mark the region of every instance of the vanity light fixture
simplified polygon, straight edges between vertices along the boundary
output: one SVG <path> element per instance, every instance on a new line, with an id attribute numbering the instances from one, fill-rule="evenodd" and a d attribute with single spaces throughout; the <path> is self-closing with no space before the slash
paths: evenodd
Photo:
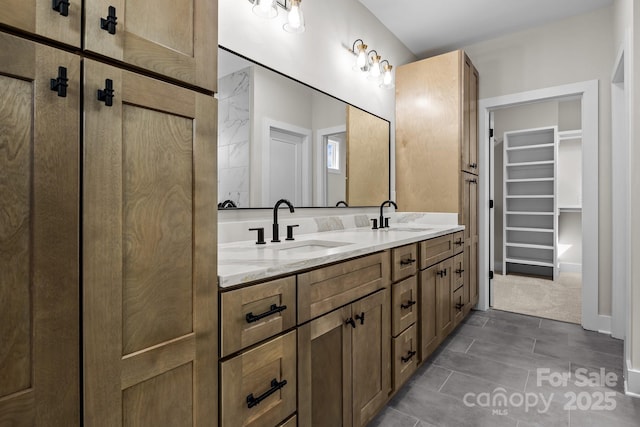
<path id="1" fill-rule="evenodd" d="M 278 7 L 288 11 L 287 20 L 283 27 L 284 30 L 291 33 L 301 33 L 305 31 L 305 27 L 304 16 L 301 7 L 301 0 L 250 0 L 248 1 L 254 5 L 252 9 L 254 14 L 262 18 L 269 19 L 275 18 L 278 14 Z"/>
<path id="2" fill-rule="evenodd" d="M 389 89 L 394 87 L 392 71 L 393 67 L 389 62 L 388 60 L 383 60 L 380 64 L 382 67 L 384 71 L 383 76 L 383 81 L 380 87 Z"/>
<path id="3" fill-rule="evenodd" d="M 380 64 L 381 56 L 375 50 L 371 50 L 368 54 L 369 64 L 368 69 L 369 67 L 369 72 L 368 77 L 373 80 L 378 80 L 381 74 L 380 68 Z"/>
<path id="4" fill-rule="evenodd" d="M 354 69 L 361 71 L 366 68 L 367 62 L 367 54 L 366 50 L 368 46 L 364 42 L 361 38 L 353 42 L 352 53 L 357 56 L 355 64 Z"/>
<path id="5" fill-rule="evenodd" d="M 301 33 L 305 31 L 304 16 L 300 4 L 302 0 L 291 0 L 291 7 L 290 7 L 287 19 L 287 23 L 284 24 L 283 29 L 288 32 L 293 33 Z"/>

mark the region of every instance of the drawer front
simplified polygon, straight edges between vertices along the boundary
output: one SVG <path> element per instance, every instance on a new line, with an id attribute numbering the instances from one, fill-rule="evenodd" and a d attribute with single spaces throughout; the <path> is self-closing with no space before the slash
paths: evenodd
<path id="1" fill-rule="evenodd" d="M 390 277 L 389 258 L 389 252 L 383 252 L 321 268 L 298 275 L 298 322 L 302 323 L 347 304 L 355 300 L 388 286 Z"/>
<path id="2" fill-rule="evenodd" d="M 453 250 L 454 254 L 456 254 L 461 253 L 464 249 L 464 231 L 460 231 L 453 234 Z"/>
<path id="3" fill-rule="evenodd" d="M 464 310 L 465 306 L 464 299 L 464 286 L 460 286 L 457 290 L 454 291 L 452 301 L 451 301 L 453 308 L 454 318 L 454 322 L 456 326 L 458 324 L 463 320 L 464 316 Z"/>
<path id="4" fill-rule="evenodd" d="M 296 287 L 295 276 L 284 278 L 224 293 L 221 296 L 221 321 L 222 341 L 221 352 L 223 357 L 254 344 L 295 326 L 296 316 Z"/>
<path id="5" fill-rule="evenodd" d="M 297 416 L 295 415 L 280 425 L 279 427 L 297 427 L 298 423 L 297 422 Z"/>
<path id="6" fill-rule="evenodd" d="M 220 408 L 222 427 L 269 427 L 276 426 L 296 411 L 296 332 L 292 331 L 222 363 L 220 372 L 221 378 Z"/>
<path id="7" fill-rule="evenodd" d="M 418 317 L 418 310 L 417 277 L 413 276 L 398 283 L 392 285 L 392 335 L 397 336 L 409 326 L 415 323 Z"/>
<path id="8" fill-rule="evenodd" d="M 461 253 L 456 255 L 453 259 L 453 269 L 452 273 L 454 278 L 454 289 L 458 288 L 464 284 L 464 276 L 465 278 L 464 269 L 465 271 L 464 264 L 464 255 L 465 254 Z"/>
<path id="9" fill-rule="evenodd" d="M 394 390 L 398 390 L 415 371 L 417 367 L 418 355 L 418 351 L 417 332 L 416 325 L 412 325 L 399 336 L 393 339 L 393 378 Z"/>
<path id="10" fill-rule="evenodd" d="M 453 234 L 447 235 L 420 242 L 420 269 L 425 269 L 453 255 Z"/>
<path id="11" fill-rule="evenodd" d="M 391 250 L 391 260 L 392 282 L 396 282 L 407 277 L 414 275 L 417 270 L 418 259 L 417 250 L 417 244 L 412 244 L 396 248 Z"/>

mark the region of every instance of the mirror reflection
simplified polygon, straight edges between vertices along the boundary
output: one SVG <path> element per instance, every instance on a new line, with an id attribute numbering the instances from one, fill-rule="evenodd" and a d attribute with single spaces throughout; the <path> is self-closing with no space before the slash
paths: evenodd
<path id="1" fill-rule="evenodd" d="M 375 206 L 389 198 L 389 122 L 243 58 L 225 49 L 219 48 L 218 115 L 218 200 L 220 208 L 270 208 L 281 198 L 289 199 L 296 207 Z"/>

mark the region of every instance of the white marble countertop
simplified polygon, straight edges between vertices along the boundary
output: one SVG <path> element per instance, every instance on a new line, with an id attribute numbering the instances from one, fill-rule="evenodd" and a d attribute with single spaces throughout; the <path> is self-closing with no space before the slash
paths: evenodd
<path id="1" fill-rule="evenodd" d="M 266 237 L 267 243 L 263 245 L 256 245 L 255 240 L 218 244 L 218 269 L 219 287 L 224 288 L 265 279 L 348 259 L 432 238 L 462 230 L 465 226 L 457 225 L 433 225 L 422 223 L 405 223 L 392 224 L 388 229 L 373 230 L 369 227 L 359 227 L 340 230 L 303 234 L 295 237 L 295 241 L 286 241 L 283 236 L 281 243 L 272 243 Z"/>

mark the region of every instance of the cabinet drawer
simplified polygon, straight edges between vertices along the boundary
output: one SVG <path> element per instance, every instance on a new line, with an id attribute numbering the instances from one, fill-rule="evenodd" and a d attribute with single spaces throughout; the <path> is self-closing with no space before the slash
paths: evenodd
<path id="1" fill-rule="evenodd" d="M 420 242 L 420 269 L 425 269 L 453 255 L 453 234 L 447 235 Z"/>
<path id="2" fill-rule="evenodd" d="M 416 322 L 418 314 L 418 310 L 417 279 L 416 275 L 392 285 L 392 335 L 396 336 L 408 327 Z"/>
<path id="3" fill-rule="evenodd" d="M 222 341 L 221 352 L 223 357 L 277 334 L 296 325 L 295 324 L 296 301 L 295 296 L 295 276 L 284 278 L 224 293 L 221 296 L 221 321 Z"/>
<path id="4" fill-rule="evenodd" d="M 302 323 L 326 313 L 385 287 L 389 284 L 389 252 L 382 252 L 322 268 L 298 275 L 298 322 Z"/>
<path id="5" fill-rule="evenodd" d="M 292 331 L 220 364 L 221 382 L 220 405 L 222 427 L 237 427 L 241 426 L 262 427 L 271 427 L 277 425 L 296 411 L 296 332 Z"/>
<path id="6" fill-rule="evenodd" d="M 464 248 L 464 231 L 460 231 L 453 234 L 453 254 L 457 254 L 462 252 Z"/>
<path id="7" fill-rule="evenodd" d="M 454 279 L 454 284 L 453 288 L 456 289 L 464 284 L 464 276 L 465 278 L 464 271 L 465 269 L 464 264 L 464 254 L 460 253 L 455 256 L 453 260 L 453 268 L 452 272 Z"/>
<path id="8" fill-rule="evenodd" d="M 412 325 L 399 336 L 393 339 L 393 378 L 394 390 L 398 390 L 415 371 L 417 367 L 418 353 L 417 332 L 416 325 Z"/>
<path id="9" fill-rule="evenodd" d="M 453 292 L 452 302 L 454 317 L 454 324 L 456 325 L 462 321 L 464 317 L 464 309 L 465 305 L 464 300 L 464 286 L 462 286 Z"/>
<path id="10" fill-rule="evenodd" d="M 297 427 L 297 416 L 295 415 L 280 425 L 279 427 Z"/>
<path id="11" fill-rule="evenodd" d="M 396 248 L 391 250 L 391 260 L 392 282 L 396 282 L 407 277 L 414 275 L 417 270 L 417 263 L 418 259 L 417 252 L 417 244 L 412 244 Z"/>

